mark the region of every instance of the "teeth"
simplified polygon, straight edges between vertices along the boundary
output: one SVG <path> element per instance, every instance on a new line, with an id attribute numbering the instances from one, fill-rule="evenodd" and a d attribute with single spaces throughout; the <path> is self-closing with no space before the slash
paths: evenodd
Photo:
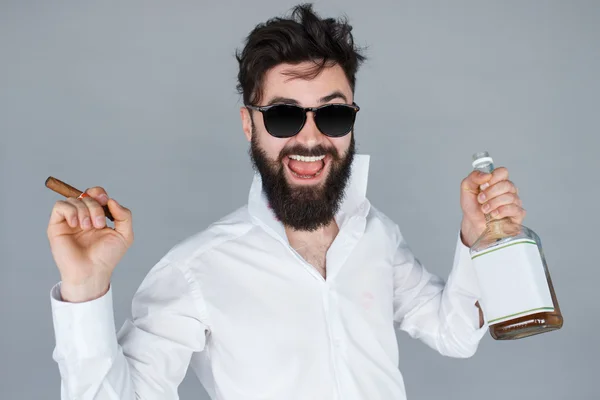
<path id="1" fill-rule="evenodd" d="M 297 155 L 290 155 L 289 158 L 292 159 L 299 161 L 308 162 L 312 162 L 319 161 L 325 158 L 325 156 L 323 155 L 319 156 L 315 156 L 309 157 Z"/>

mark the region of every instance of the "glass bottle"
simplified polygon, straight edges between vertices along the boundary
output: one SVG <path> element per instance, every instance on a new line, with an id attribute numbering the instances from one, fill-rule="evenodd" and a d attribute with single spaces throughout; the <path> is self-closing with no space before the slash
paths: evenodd
<path id="1" fill-rule="evenodd" d="M 529 228 L 515 223 L 508 217 L 494 220 L 486 213 L 486 229 L 470 248 L 470 252 L 482 293 L 480 304 L 489 327 L 490 334 L 495 340 L 518 339 L 559 329 L 563 326 L 563 319 L 552 283 L 539 236 Z M 475 170 L 490 173 L 494 170 L 493 160 L 486 151 L 473 154 L 472 166 Z"/>

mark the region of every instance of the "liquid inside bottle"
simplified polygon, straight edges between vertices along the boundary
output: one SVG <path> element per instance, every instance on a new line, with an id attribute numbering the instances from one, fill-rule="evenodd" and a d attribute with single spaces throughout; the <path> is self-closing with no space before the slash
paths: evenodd
<path id="1" fill-rule="evenodd" d="M 470 248 L 471 255 L 482 292 L 481 306 L 492 337 L 497 340 L 518 339 L 559 329 L 563 326 L 563 319 L 555 293 L 539 236 L 532 230 L 522 225 L 516 224 L 508 218 L 494 220 L 486 214 L 487 225 L 484 232 Z M 494 168 L 493 161 L 486 151 L 473 155 L 473 168 L 480 171 L 491 173 Z"/>

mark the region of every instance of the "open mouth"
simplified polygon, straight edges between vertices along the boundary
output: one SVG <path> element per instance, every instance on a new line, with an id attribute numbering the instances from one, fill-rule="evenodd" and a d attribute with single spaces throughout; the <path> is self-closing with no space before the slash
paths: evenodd
<path id="1" fill-rule="evenodd" d="M 327 165 L 328 165 L 329 157 L 324 155 L 311 157 L 296 155 L 291 155 L 284 158 L 284 163 L 292 176 L 298 180 L 307 181 L 316 180 L 322 173 Z"/>

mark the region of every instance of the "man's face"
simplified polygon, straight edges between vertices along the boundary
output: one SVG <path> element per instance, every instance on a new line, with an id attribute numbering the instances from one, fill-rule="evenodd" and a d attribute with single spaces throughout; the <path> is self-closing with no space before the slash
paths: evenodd
<path id="1" fill-rule="evenodd" d="M 297 230 L 313 230 L 323 226 L 330 222 L 339 208 L 348 179 L 355 149 L 353 132 L 339 138 L 331 138 L 321 133 L 315 125 L 313 113 L 309 112 L 304 127 L 296 136 L 289 138 L 277 138 L 270 135 L 265 128 L 262 113 L 242 108 L 241 112 L 244 131 L 251 144 L 250 153 L 253 164 L 262 177 L 264 191 L 276 216 L 286 225 Z M 329 103 L 339 103 L 352 104 L 353 100 L 352 91 L 343 70 L 337 65 L 325 68 L 316 78 L 309 80 L 288 76 L 291 71 L 302 71 L 315 66 L 311 63 L 303 63 L 296 65 L 282 64 L 268 71 L 264 78 L 261 106 L 277 103 L 291 103 L 306 107 L 314 107 Z M 307 159 L 299 160 L 297 156 L 325 158 L 312 161 Z"/>

